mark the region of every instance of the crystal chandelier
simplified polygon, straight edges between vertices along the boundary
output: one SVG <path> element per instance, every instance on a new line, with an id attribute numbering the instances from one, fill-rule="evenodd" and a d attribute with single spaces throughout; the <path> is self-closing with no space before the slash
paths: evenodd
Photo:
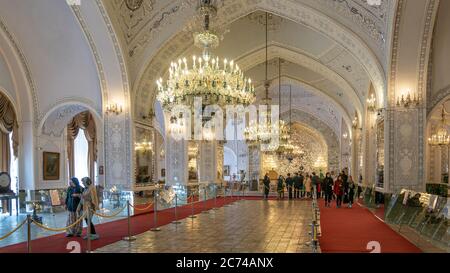
<path id="1" fill-rule="evenodd" d="M 168 71 L 169 77 L 165 83 L 161 77 L 157 82 L 158 90 L 157 99 L 161 102 L 164 108 L 169 109 L 177 104 L 192 105 L 194 97 L 201 97 L 203 105 L 218 105 L 222 107 L 229 104 L 235 105 L 237 104 L 248 105 L 254 102 L 255 98 L 255 90 L 250 78 L 245 77 L 243 73 L 235 62 L 212 56 L 210 50 L 217 47 L 220 39 L 216 33 L 210 29 L 210 18 L 216 14 L 217 10 L 208 0 L 202 0 L 199 11 L 204 19 L 203 31 L 194 34 L 194 45 L 203 49 L 202 57 L 192 56 L 190 64 L 187 58 L 180 58 L 177 62 L 172 62 Z"/>
<path id="2" fill-rule="evenodd" d="M 442 109 L 442 114 L 441 125 L 438 129 L 436 133 L 431 136 L 428 140 L 429 144 L 433 146 L 446 146 L 450 144 L 450 137 L 446 128 L 445 121 L 445 114 L 444 105 Z"/>
<path id="3" fill-rule="evenodd" d="M 152 151 L 153 147 L 152 146 L 152 142 L 150 141 L 144 140 L 144 141 L 136 143 L 135 144 L 135 150 L 138 151 L 146 152 L 148 151 Z"/>
<path id="4" fill-rule="evenodd" d="M 248 127 L 245 128 L 244 133 L 244 137 L 247 144 L 252 145 L 261 144 L 265 145 L 264 152 L 275 152 L 280 148 L 278 147 L 289 140 L 289 130 L 285 122 L 279 118 L 278 121 L 272 124 L 270 106 L 271 98 L 269 98 L 269 92 L 270 82 L 268 79 L 268 13 L 265 13 L 265 27 L 266 41 L 265 80 L 265 95 L 264 102 L 266 109 L 264 112 L 260 113 L 264 118 L 259 122 L 255 121 L 251 121 Z M 276 144 L 270 144 L 274 138 L 278 138 L 280 142 Z M 279 59 L 279 70 L 281 61 Z M 281 88 L 281 84 L 279 84 L 279 88 Z"/>

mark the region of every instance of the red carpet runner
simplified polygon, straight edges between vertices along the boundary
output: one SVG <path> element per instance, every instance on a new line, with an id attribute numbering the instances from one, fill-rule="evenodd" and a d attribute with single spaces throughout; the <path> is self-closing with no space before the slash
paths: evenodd
<path id="1" fill-rule="evenodd" d="M 322 237 L 320 237 L 320 246 L 323 253 L 368 253 L 372 251 L 367 249 L 367 244 L 372 241 L 379 242 L 381 247 L 381 253 L 421 253 L 421 250 L 390 228 L 389 226 L 378 219 L 367 209 L 356 204 L 350 209 L 344 206 L 337 210 L 334 201 L 331 208 L 325 207 L 324 200 L 319 200 Z"/>
<path id="2" fill-rule="evenodd" d="M 72 250 L 65 249 L 69 241 L 77 241 L 81 244 L 82 252 L 86 252 L 86 241 L 76 237 L 70 238 L 66 238 L 64 233 L 41 238 L 31 241 L 31 245 L 32 253 L 68 253 Z M 94 250 L 121 240 L 128 234 L 127 218 L 119 220 L 97 225 L 95 228 L 100 237 L 99 240 L 92 241 L 92 245 L 91 249 Z M 132 235 L 144 233 L 154 227 L 154 216 L 152 211 L 151 213 L 139 214 L 131 218 L 131 231 Z M 175 220 L 174 209 L 174 208 L 158 211 L 158 217 L 156 226 L 161 226 L 169 224 Z M 20 243 L 14 245 L 8 246 L 0 249 L 0 253 L 27 253 L 27 243 Z M 194 214 L 200 213 L 205 209 L 210 209 L 214 207 L 214 199 L 207 201 L 205 206 L 202 202 L 194 204 Z M 182 219 L 191 215 L 192 211 L 191 205 L 187 205 L 177 208 L 178 219 Z M 237 196 L 233 200 L 229 197 L 225 198 L 217 198 L 217 208 L 238 200 Z M 23 227 L 21 232 L 27 228 Z M 83 230 L 85 235 L 86 229 Z"/>

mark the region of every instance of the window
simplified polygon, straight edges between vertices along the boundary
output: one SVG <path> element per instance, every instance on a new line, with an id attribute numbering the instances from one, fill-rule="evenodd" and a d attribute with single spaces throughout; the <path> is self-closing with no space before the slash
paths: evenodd
<path id="1" fill-rule="evenodd" d="M 18 170 L 18 158 L 14 157 L 12 133 L 9 134 L 10 144 L 10 153 L 11 157 L 10 166 L 11 188 L 15 193 L 17 193 L 18 185 L 17 186 Z"/>
<path id="2" fill-rule="evenodd" d="M 81 180 L 84 177 L 89 177 L 88 158 L 88 142 L 86 138 L 84 130 L 80 129 L 80 130 L 77 137 L 75 138 L 74 143 L 74 176 Z"/>

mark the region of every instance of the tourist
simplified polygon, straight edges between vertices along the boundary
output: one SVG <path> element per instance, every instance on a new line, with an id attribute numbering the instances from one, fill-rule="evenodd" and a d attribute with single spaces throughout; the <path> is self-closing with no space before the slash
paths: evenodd
<path id="1" fill-rule="evenodd" d="M 72 177 L 69 182 L 70 185 L 67 190 L 65 202 L 65 209 L 69 212 L 67 222 L 67 226 L 71 226 L 67 229 L 66 233 L 66 237 L 71 237 L 75 236 L 80 237 L 82 232 L 82 224 L 81 220 L 77 225 L 72 226 L 77 220 L 81 216 L 77 214 L 77 209 L 81 199 L 82 188 L 81 187 L 79 181 L 76 177 Z"/>
<path id="2" fill-rule="evenodd" d="M 352 208 L 353 202 L 354 202 L 354 198 L 356 186 L 353 180 L 352 176 L 349 176 L 348 185 L 348 207 L 351 208 Z"/>
<path id="3" fill-rule="evenodd" d="M 305 193 L 306 198 L 310 198 L 311 196 L 311 186 L 312 182 L 311 177 L 307 172 L 305 184 L 305 189 L 306 195 Z"/>
<path id="4" fill-rule="evenodd" d="M 288 198 L 291 199 L 292 199 L 292 193 L 293 181 L 291 177 L 291 174 L 289 173 L 288 172 L 287 177 L 285 182 L 288 189 Z"/>
<path id="5" fill-rule="evenodd" d="M 316 194 L 316 197 L 318 197 L 319 188 L 318 187 L 320 180 L 319 182 L 319 177 L 317 176 L 315 172 L 313 172 L 312 175 L 311 179 L 312 183 L 312 194 Z"/>
<path id="6" fill-rule="evenodd" d="M 301 187 L 300 182 L 300 178 L 298 173 L 295 173 L 295 175 L 293 179 L 294 183 L 294 199 L 299 199 L 300 197 L 300 193 Z"/>
<path id="7" fill-rule="evenodd" d="M 77 210 L 79 211 L 82 209 L 83 211 L 90 210 L 89 213 L 89 222 L 87 217 L 85 220 L 88 225 L 90 221 L 90 228 L 91 240 L 95 240 L 99 238 L 98 234 L 96 232 L 95 227 L 92 222 L 93 212 L 95 212 L 98 208 L 98 202 L 96 190 L 95 185 L 92 184 L 92 180 L 88 177 L 84 177 L 82 180 L 83 185 L 85 189 L 84 190 L 81 195 L 81 201 L 79 205 Z M 83 239 L 87 239 L 86 235 Z"/>
<path id="8" fill-rule="evenodd" d="M 268 198 L 270 190 L 270 179 L 267 173 L 266 173 L 263 180 L 264 188 L 264 193 L 265 199 L 269 199 Z"/>
<path id="9" fill-rule="evenodd" d="M 343 188 L 343 183 L 342 178 L 343 177 L 339 176 L 338 177 L 334 184 L 334 193 L 336 197 L 336 207 L 339 208 L 341 207 L 342 203 L 342 198 L 344 193 Z"/>
<path id="10" fill-rule="evenodd" d="M 304 198 L 305 192 L 305 184 L 304 186 L 305 181 L 305 177 L 303 176 L 303 172 L 300 172 L 300 177 L 299 175 L 300 181 L 300 198 Z"/>
<path id="11" fill-rule="evenodd" d="M 278 195 L 278 199 L 284 199 L 284 180 L 285 180 L 283 176 L 281 174 L 278 179 L 277 188 Z"/>
<path id="12" fill-rule="evenodd" d="M 326 177 L 324 179 L 324 188 L 323 186 L 325 193 L 325 206 L 327 207 L 331 207 L 331 203 L 333 195 L 333 189 L 334 183 L 330 173 L 328 173 L 330 172 L 326 173 Z"/>

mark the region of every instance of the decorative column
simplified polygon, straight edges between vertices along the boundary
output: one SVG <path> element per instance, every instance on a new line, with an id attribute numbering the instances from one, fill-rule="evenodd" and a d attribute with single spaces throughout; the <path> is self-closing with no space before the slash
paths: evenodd
<path id="1" fill-rule="evenodd" d="M 261 160 L 260 159 L 260 152 L 258 147 L 254 145 L 249 145 L 248 148 L 248 179 L 250 184 L 250 188 L 253 192 L 258 190 L 258 184 L 260 177 Z"/>
<path id="2" fill-rule="evenodd" d="M 171 133 L 170 122 L 170 114 L 166 112 L 164 113 L 167 126 L 168 127 L 165 131 L 166 137 L 165 147 L 166 177 L 166 185 L 173 185 L 177 184 L 188 185 L 188 141 L 183 139 L 175 139 Z"/>
<path id="3" fill-rule="evenodd" d="M 217 141 L 199 141 L 199 155 L 198 159 L 199 177 L 199 183 L 218 183 L 218 170 L 219 172 L 218 163 L 218 157 L 217 159 L 218 151 L 218 145 Z M 221 156 L 223 157 L 223 151 Z M 223 165 L 223 159 L 222 160 L 221 160 Z"/>
<path id="4" fill-rule="evenodd" d="M 425 191 L 425 133 L 427 96 L 426 96 L 428 64 L 430 55 L 432 34 L 439 1 L 434 0 L 414 1 L 399 0 L 393 28 L 391 58 L 389 69 L 388 86 L 387 106 L 385 125 L 385 150 L 386 154 L 385 161 L 385 190 L 396 193 L 403 188 L 419 191 Z M 412 103 L 408 103 L 408 97 L 412 99 Z M 417 105 L 414 101 L 414 97 L 418 100 Z M 412 33 L 410 29 L 418 29 Z"/>

